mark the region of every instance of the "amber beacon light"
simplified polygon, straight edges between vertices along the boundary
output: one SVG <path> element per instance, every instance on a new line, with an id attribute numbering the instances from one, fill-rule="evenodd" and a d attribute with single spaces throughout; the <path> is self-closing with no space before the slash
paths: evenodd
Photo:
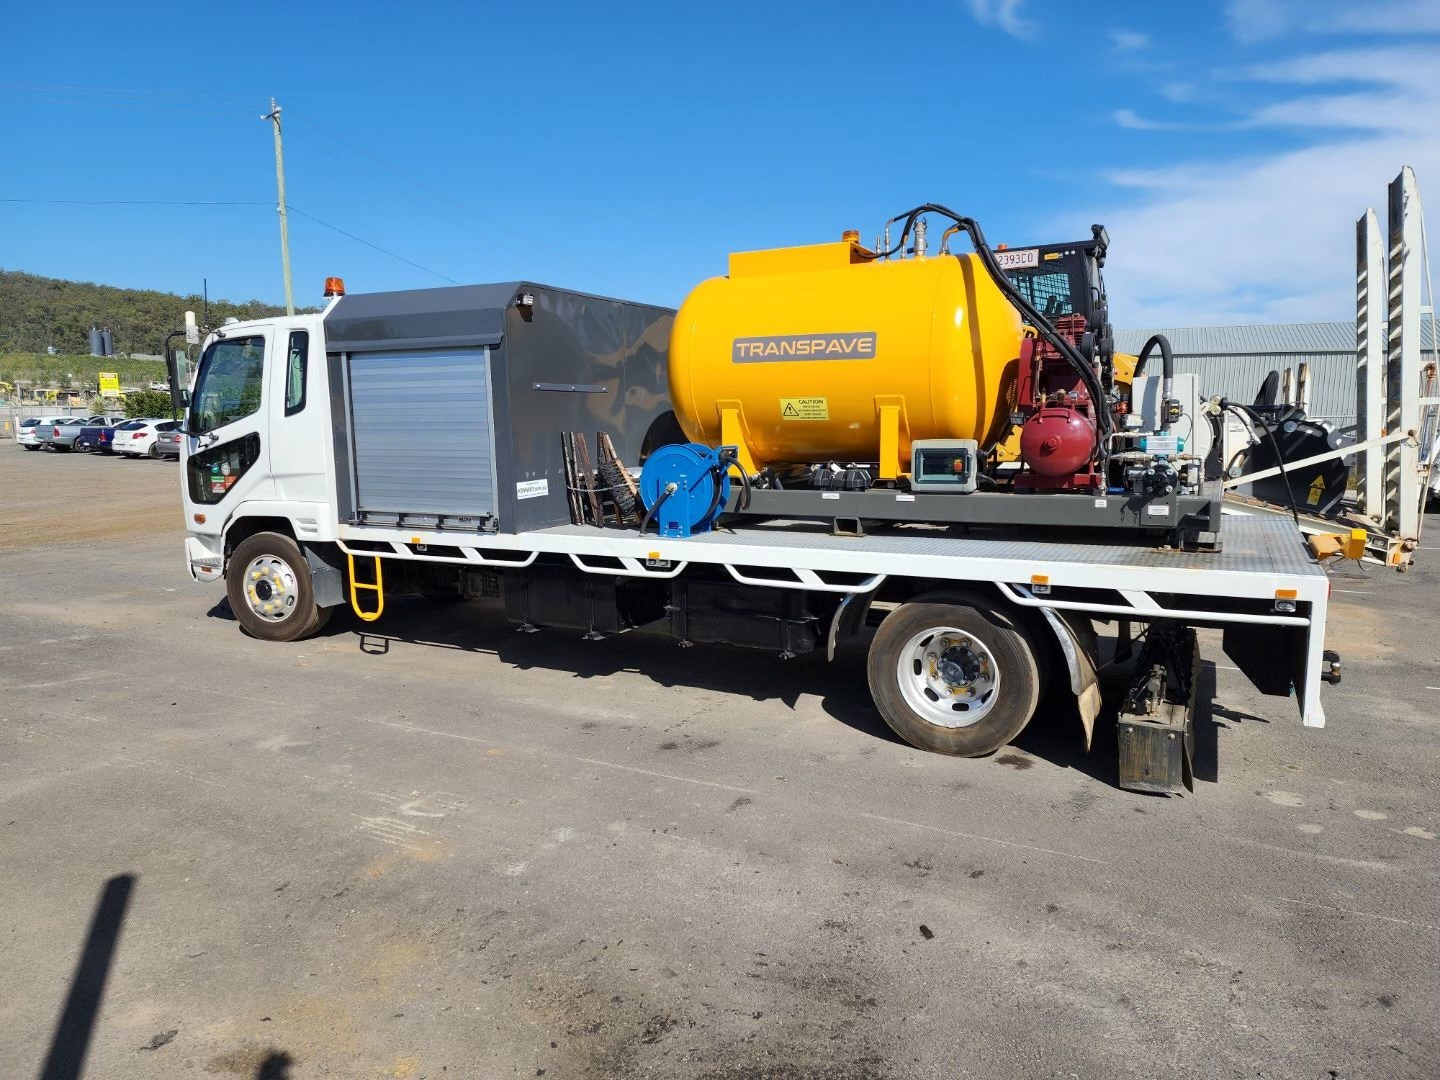
<path id="1" fill-rule="evenodd" d="M 345 296 L 345 286 L 342 277 L 326 277 L 324 291 L 324 297 Z"/>

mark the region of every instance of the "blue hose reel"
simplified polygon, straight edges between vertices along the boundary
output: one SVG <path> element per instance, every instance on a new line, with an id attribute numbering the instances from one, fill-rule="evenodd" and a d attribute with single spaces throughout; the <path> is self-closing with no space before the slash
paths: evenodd
<path id="1" fill-rule="evenodd" d="M 643 467 L 639 484 L 639 493 L 647 511 L 642 527 L 644 533 L 653 519 L 661 538 L 683 538 L 710 530 L 725 509 L 730 492 L 730 468 L 736 465 L 737 448 L 732 446 L 713 448 L 697 443 L 663 445 L 651 454 Z"/>

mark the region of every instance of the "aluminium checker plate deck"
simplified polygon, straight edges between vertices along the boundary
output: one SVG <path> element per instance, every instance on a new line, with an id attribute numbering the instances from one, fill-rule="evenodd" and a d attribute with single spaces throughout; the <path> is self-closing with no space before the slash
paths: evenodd
<path id="1" fill-rule="evenodd" d="M 566 525 L 520 533 L 472 533 L 411 527 L 340 525 L 340 539 L 398 544 L 395 556 L 438 561 L 434 555 L 409 552 L 405 543 L 458 547 L 463 557 L 446 561 L 499 566 L 520 564 L 487 559 L 486 552 L 551 553 L 586 559 L 712 564 L 874 575 L 918 576 L 993 582 L 1029 583 L 1035 575 L 1049 576 L 1051 585 L 1136 590 L 1237 598 L 1273 598 L 1276 588 L 1295 589 L 1299 601 L 1325 602 L 1329 578 L 1307 550 L 1293 523 L 1277 519 L 1235 516 L 1226 518 L 1224 550 L 1210 553 L 1180 551 L 1134 541 L 956 535 L 945 529 L 901 525 L 862 537 L 836 536 L 815 522 L 776 522 L 728 527 L 682 539 L 664 539 L 632 529 Z M 636 570 L 636 576 L 670 576 L 653 566 Z M 598 573 L 616 572 L 614 567 L 579 564 Z M 769 585 L 796 587 L 797 581 L 773 580 Z"/>

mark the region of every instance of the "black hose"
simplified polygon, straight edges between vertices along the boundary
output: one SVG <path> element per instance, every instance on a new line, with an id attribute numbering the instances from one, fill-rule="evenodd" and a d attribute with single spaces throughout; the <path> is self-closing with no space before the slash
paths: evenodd
<path id="1" fill-rule="evenodd" d="M 1132 383 L 1142 375 L 1151 352 L 1158 346 L 1161 352 L 1162 364 L 1162 388 L 1159 400 L 1159 431 L 1166 434 L 1170 429 L 1169 404 L 1173 396 L 1174 374 L 1174 362 L 1172 348 L 1166 335 L 1156 333 L 1145 342 L 1138 357 L 1132 376 Z"/>
<path id="2" fill-rule="evenodd" d="M 741 481 L 741 494 L 737 504 L 737 510 L 742 512 L 748 511 L 751 500 L 752 487 L 750 477 L 744 468 L 740 466 L 738 459 L 738 450 L 726 456 L 722 475 L 732 467 L 737 468 Z"/>
<path id="3" fill-rule="evenodd" d="M 716 462 L 711 466 L 709 471 L 713 476 L 714 486 L 710 505 L 702 521 L 714 522 L 721 503 L 725 477 L 732 468 L 737 469 L 741 477 L 742 489 L 741 496 L 737 504 L 737 509 L 742 512 L 749 509 L 751 490 L 749 476 L 738 461 L 738 448 L 726 447 L 718 449 Z"/>
<path id="4" fill-rule="evenodd" d="M 1248 416 L 1252 422 L 1260 426 L 1269 440 L 1276 459 L 1276 463 L 1285 488 L 1294 523 L 1299 527 L 1298 507 L 1279 445 L 1270 426 L 1265 424 L 1263 420 L 1253 408 L 1239 403 L 1234 403 L 1222 398 L 1220 403 L 1221 407 L 1235 412 L 1239 415 Z"/>
<path id="5" fill-rule="evenodd" d="M 663 489 L 653 505 L 649 507 L 641 523 L 640 532 L 642 536 L 647 532 L 648 528 L 656 513 L 666 501 L 679 488 L 672 484 Z"/>
<path id="6" fill-rule="evenodd" d="M 1167 337 L 1162 334 L 1153 334 L 1144 344 L 1137 359 L 1133 373 L 1133 378 L 1138 378 L 1143 375 L 1148 358 L 1156 347 L 1160 349 L 1162 361 L 1162 375 L 1165 380 L 1173 381 L 1174 371 L 1174 365 L 1172 349 Z"/>

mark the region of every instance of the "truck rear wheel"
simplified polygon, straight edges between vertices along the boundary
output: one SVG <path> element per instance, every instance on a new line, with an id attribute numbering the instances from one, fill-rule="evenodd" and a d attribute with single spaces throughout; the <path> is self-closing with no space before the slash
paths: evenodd
<path id="1" fill-rule="evenodd" d="M 1000 615 L 959 602 L 927 602 L 923 600 L 903 605 L 885 619 L 874 636 L 867 661 L 868 681 L 876 706 L 892 730 L 909 744 L 924 750 L 958 756 L 982 756 L 1005 746 L 1025 728 L 1039 701 L 1041 680 L 1034 649 L 1021 629 Z"/>
<path id="2" fill-rule="evenodd" d="M 316 606 L 309 564 L 295 541 L 281 533 L 260 532 L 242 541 L 231 554 L 226 584 L 230 607 L 244 630 L 253 637 L 269 641 L 296 641 L 314 634 L 328 622 L 331 609 Z"/>

